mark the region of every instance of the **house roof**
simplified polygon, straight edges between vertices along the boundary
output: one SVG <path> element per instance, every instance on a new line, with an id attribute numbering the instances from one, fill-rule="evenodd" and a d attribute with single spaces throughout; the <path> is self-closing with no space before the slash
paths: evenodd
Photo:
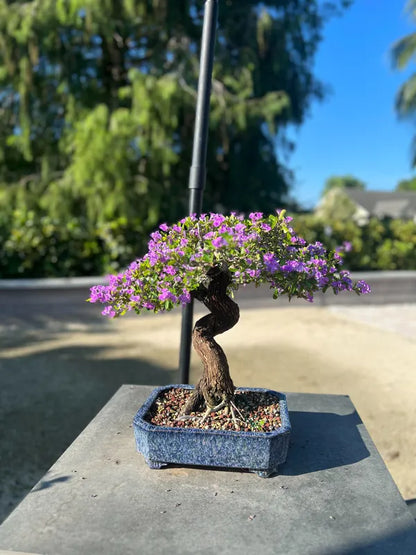
<path id="1" fill-rule="evenodd" d="M 398 218 L 412 218 L 416 216 L 416 192 L 404 192 L 367 191 L 357 190 L 353 188 L 346 188 L 344 191 L 352 201 L 361 206 L 371 215 L 381 218 L 385 217 Z"/>

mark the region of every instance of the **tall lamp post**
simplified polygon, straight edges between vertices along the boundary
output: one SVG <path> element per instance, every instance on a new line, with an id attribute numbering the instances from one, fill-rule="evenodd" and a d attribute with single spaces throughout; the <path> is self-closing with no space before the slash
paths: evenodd
<path id="1" fill-rule="evenodd" d="M 210 99 L 216 28 L 218 16 L 218 0 L 206 0 L 203 25 L 197 99 L 194 135 L 192 158 L 189 179 L 189 213 L 200 215 L 202 207 L 202 201 L 206 175 L 206 162 L 209 116 Z M 179 360 L 180 383 L 187 384 L 189 380 L 189 369 L 190 361 L 193 315 L 193 300 L 183 307 L 182 317 L 180 351 Z"/>

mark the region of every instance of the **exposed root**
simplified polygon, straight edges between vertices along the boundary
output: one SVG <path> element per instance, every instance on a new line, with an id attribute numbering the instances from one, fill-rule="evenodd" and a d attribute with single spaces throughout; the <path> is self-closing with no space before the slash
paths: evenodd
<path id="1" fill-rule="evenodd" d="M 233 401 L 229 401 L 228 403 L 224 400 L 216 406 L 208 406 L 206 410 L 202 416 L 192 415 L 186 414 L 182 414 L 176 418 L 176 421 L 180 421 L 193 420 L 201 424 L 205 422 L 211 413 L 224 409 L 224 413 L 227 414 L 230 410 L 232 418 L 236 431 L 240 431 L 240 426 L 238 422 L 239 419 L 236 416 L 236 411 L 242 419 L 239 421 L 244 421 L 244 418 L 241 412 L 238 408 Z"/>
<path id="2" fill-rule="evenodd" d="M 222 401 L 221 403 L 214 407 L 212 407 L 208 406 L 208 407 L 202 418 L 201 423 L 205 422 L 205 421 L 211 413 L 212 412 L 217 412 L 217 411 L 222 409 L 225 405 L 225 401 Z"/>
<path id="3" fill-rule="evenodd" d="M 231 407 L 235 409 L 238 413 L 242 420 L 244 421 L 244 416 L 239 409 L 232 400 L 231 402 L 230 400 L 230 403 Z"/>
<path id="4" fill-rule="evenodd" d="M 232 417 L 236 430 L 239 430 L 240 428 L 237 421 L 235 414 L 234 409 L 232 405 L 230 405 L 230 408 Z"/>

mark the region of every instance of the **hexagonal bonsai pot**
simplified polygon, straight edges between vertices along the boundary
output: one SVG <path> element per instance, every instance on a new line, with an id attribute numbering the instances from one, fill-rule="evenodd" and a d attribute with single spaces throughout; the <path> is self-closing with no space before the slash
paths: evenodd
<path id="1" fill-rule="evenodd" d="M 279 401 L 281 425 L 278 429 L 270 432 L 254 432 L 226 430 L 206 430 L 194 428 L 175 428 L 153 425 L 148 418 L 152 406 L 158 397 L 164 392 L 174 388 L 195 389 L 191 386 L 175 384 L 156 388 L 136 414 L 133 423 L 137 449 L 144 457 L 150 468 L 158 469 L 170 463 L 243 469 L 247 469 L 264 478 L 276 473 L 279 465 L 285 462 L 287 455 L 291 428 L 285 394 L 266 389 L 252 388 L 238 388 L 237 391 L 258 392 L 267 393 L 276 397 Z"/>

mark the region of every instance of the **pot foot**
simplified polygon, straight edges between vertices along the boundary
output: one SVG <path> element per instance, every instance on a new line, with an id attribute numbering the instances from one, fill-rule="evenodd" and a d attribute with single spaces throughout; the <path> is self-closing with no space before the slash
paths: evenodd
<path id="1" fill-rule="evenodd" d="M 162 462 L 150 459 L 146 459 L 146 463 L 147 463 L 150 469 L 161 469 L 162 467 L 167 465 L 167 463 Z"/>
<path id="2" fill-rule="evenodd" d="M 277 469 L 276 468 L 273 472 L 269 471 L 262 470 L 258 470 L 252 471 L 260 477 L 263 478 L 269 478 L 272 474 L 276 474 L 277 473 Z"/>

